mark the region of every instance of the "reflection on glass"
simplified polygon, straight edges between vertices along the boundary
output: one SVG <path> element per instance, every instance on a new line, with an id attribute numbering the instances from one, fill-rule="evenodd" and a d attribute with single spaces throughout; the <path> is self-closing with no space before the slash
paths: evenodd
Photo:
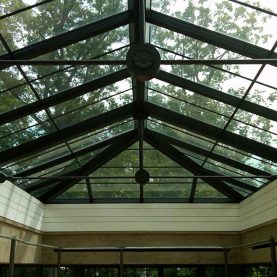
<path id="1" fill-rule="evenodd" d="M 195 194 L 195 199 L 200 198 L 227 198 L 227 196 L 226 196 L 208 184 L 202 181 L 198 181 L 197 184 Z"/>
<path id="2" fill-rule="evenodd" d="M 98 185 L 96 181 L 95 183 L 91 184 L 92 193 L 94 198 L 102 198 L 106 199 L 108 198 L 112 199 L 125 198 L 138 198 L 139 196 L 139 190 L 140 192 L 139 186 L 137 183 L 129 184 L 120 184 L 122 183 L 114 184 L 110 184 L 106 182 Z"/>
<path id="3" fill-rule="evenodd" d="M 134 128 L 133 121 L 125 121 L 119 124 L 114 124 L 110 126 L 90 133 L 73 140 L 69 141 L 68 142 L 73 152 L 87 147 L 96 143 L 113 137 L 119 135 L 123 133 L 131 130 Z"/>
<path id="4" fill-rule="evenodd" d="M 49 122 L 44 122 L 44 123 L 33 126 L 26 129 L 22 131 L 18 131 L 8 136 L 1 138 L 0 139 L 0 151 L 4 151 L 5 150 L 19 145 L 35 139 L 51 133 L 55 131 L 56 130 L 53 125 Z"/>
<path id="5" fill-rule="evenodd" d="M 276 110 L 277 108 L 277 90 L 259 84 L 255 84 L 250 91 L 246 99 L 247 100 L 249 101 L 272 109 L 272 110 Z"/>
<path id="6" fill-rule="evenodd" d="M 155 120 L 150 117 L 148 121 L 147 122 L 147 127 L 152 130 L 177 139 L 184 141 L 193 145 L 196 146 L 209 150 L 212 148 L 214 141 L 210 140 L 199 135 L 195 135 L 195 134 L 188 131 L 185 131 L 181 129 L 168 124 L 165 124 L 156 120 Z"/>
<path id="7" fill-rule="evenodd" d="M 183 183 L 179 181 L 180 183 L 158 183 L 152 182 L 145 185 L 144 186 L 144 197 L 147 198 L 163 198 L 167 199 L 174 198 L 186 198 L 186 199 L 190 197 L 190 195 L 192 180 L 186 179 Z"/>
<path id="8" fill-rule="evenodd" d="M 4 19 L 1 21 L 3 33 L 2 34 L 12 49 L 13 50 L 24 47 L 31 44 L 54 36 L 79 27 L 80 26 L 96 21 L 103 18 L 120 12 L 127 9 L 127 0 L 121 1 L 118 0 L 114 1 L 96 1 L 90 2 L 82 0 L 71 2 L 72 1 L 55 0 L 39 7 L 37 7 Z M 2 4 L 4 11 L 10 4 L 10 0 Z"/>
<path id="9" fill-rule="evenodd" d="M 57 197 L 57 199 L 87 199 L 89 198 L 88 193 L 88 191 L 86 183 L 82 182 L 79 183 L 73 186 Z"/>
<path id="10" fill-rule="evenodd" d="M 244 123 L 238 122 L 234 120 L 232 120 L 229 125 L 228 124 L 227 130 L 237 134 L 241 136 L 245 137 L 273 147 L 277 147 L 277 134 L 271 133 L 273 132 L 268 132 L 265 130 L 259 129 Z"/>
<path id="11" fill-rule="evenodd" d="M 187 103 L 183 101 L 180 101 L 176 99 L 171 97 L 152 90 L 148 90 L 148 98 L 150 102 L 182 114 L 204 122 L 212 125 L 216 125 L 218 127 L 223 128 L 227 122 L 228 118 L 223 116 L 224 115 L 219 115 L 213 112 L 206 109 L 202 109 L 201 107 L 196 107 Z M 192 93 L 191 98 L 194 94 Z"/>
<path id="12" fill-rule="evenodd" d="M 221 0 L 211 0 L 195 1 L 191 0 L 187 1 L 177 0 L 167 2 L 166 0 L 161 1 L 153 0 L 152 3 L 152 8 L 166 14 L 194 24 L 202 26 L 205 28 L 242 40 L 249 42 L 256 45 L 270 49 L 273 45 L 276 39 L 276 34 L 275 29 L 271 26 L 276 26 L 277 18 L 233 2 Z M 276 8 L 276 4 L 272 4 Z"/>

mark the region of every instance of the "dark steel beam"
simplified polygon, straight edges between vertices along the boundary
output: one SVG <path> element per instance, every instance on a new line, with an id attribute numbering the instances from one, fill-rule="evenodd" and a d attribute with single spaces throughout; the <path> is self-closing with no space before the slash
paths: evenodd
<path id="1" fill-rule="evenodd" d="M 247 42 L 231 37 L 227 35 L 216 32 L 203 27 L 199 26 L 193 24 L 161 13 L 156 11 L 151 10 L 146 14 L 146 18 L 149 23 L 165 28 L 170 30 L 193 38 L 216 46 L 231 51 L 235 52 L 247 57 L 256 58 L 277 58 L 277 53 L 270 53 L 270 51 Z"/>
<path id="2" fill-rule="evenodd" d="M 39 111 L 61 103 L 66 101 L 80 96 L 90 91 L 93 91 L 112 84 L 125 79 L 129 77 L 129 73 L 125 69 L 99 78 L 75 87 L 64 91 L 49 97 L 42 99 L 41 100 L 18 108 L 5 113 L 1 114 L 0 119 L 0 125 L 7 123 L 31 114 L 35 113 Z"/>
<path id="3" fill-rule="evenodd" d="M 178 87 L 189 90 L 198 94 L 224 103 L 230 105 L 237 107 L 248 112 L 253 113 L 271 120 L 277 121 L 277 111 L 266 107 L 261 106 L 255 103 L 245 100 L 241 103 L 241 99 L 237 97 L 219 91 L 215 89 L 209 87 L 189 80 L 161 70 L 158 75 L 157 79 Z"/>
<path id="4" fill-rule="evenodd" d="M 217 154 L 213 152 L 213 153 L 210 154 L 210 158 L 214 160 L 222 163 L 227 165 L 249 173 L 255 175 L 264 175 L 262 176 L 270 175 L 270 173 L 248 165 L 235 160 L 230 159 L 224 156 Z M 202 148 L 195 146 L 191 144 L 177 139 L 148 129 L 147 132 L 153 133 L 158 135 L 162 137 L 166 140 L 171 144 L 182 148 L 205 157 L 205 156 L 209 155 L 210 152 Z M 267 179 L 271 180 L 271 177 Z"/>
<path id="5" fill-rule="evenodd" d="M 139 166 L 141 171 L 143 168 L 144 154 L 143 147 L 143 143 L 145 123 L 144 119 L 140 117 L 140 112 L 144 104 L 147 100 L 147 91 L 146 87 L 145 82 L 139 81 L 132 77 L 133 95 L 135 108 L 134 112 L 135 126 L 138 131 L 139 141 Z M 148 0 L 128 0 L 128 4 L 132 14 L 133 19 L 130 25 L 129 31 L 130 35 L 130 40 L 131 44 L 142 44 L 146 42 L 146 24 L 145 15 L 146 7 Z M 144 202 L 144 187 L 140 184 L 140 202 Z"/>
<path id="6" fill-rule="evenodd" d="M 57 145 L 64 142 L 65 140 L 69 140 L 104 127 L 111 125 L 115 123 L 126 119 L 132 116 L 133 106 L 132 104 L 128 104 L 124 106 L 104 113 L 65 128 L 61 129 L 60 131 L 54 132 L 31 141 L 0 152 L 0 163 L 5 163 L 20 159 L 25 157 L 39 152 L 50 147 Z"/>
<path id="7" fill-rule="evenodd" d="M 25 188 L 25 192 L 26 191 L 29 193 L 48 186 L 52 184 L 58 180 L 49 179 L 38 183 L 33 184 Z M 110 145 L 114 143 L 119 140 L 123 139 L 126 137 L 126 133 L 119 135 L 108 140 L 107 139 L 108 144 L 106 145 Z M 67 156 L 67 160 L 71 160 L 73 156 L 69 155 Z M 128 133 L 133 133 L 134 136 L 136 133 L 136 131 L 135 130 L 127 132 Z M 94 146 L 98 146 L 97 145 L 102 147 L 105 145 L 101 143 L 101 142 Z M 90 151 L 85 151 L 82 155 L 86 153 L 88 153 L 92 150 L 88 150 Z M 60 164 L 59 158 L 57 162 L 59 162 Z M 73 175 L 73 171 L 71 175 L 72 177 Z M 103 142 L 104 143 L 105 141 Z M 74 155 L 75 157 L 75 154 Z M 71 157 L 68 157 L 69 156 Z"/>
<path id="8" fill-rule="evenodd" d="M 63 163 L 91 152 L 103 147 L 110 145 L 117 137 L 118 136 L 111 138 L 92 145 L 90 146 L 77 151 L 71 154 L 71 153 L 61 157 L 42 164 L 26 170 L 14 175 L 14 177 L 23 177 L 30 176 L 34 174 Z"/>
<path id="9" fill-rule="evenodd" d="M 66 176 L 88 175 L 90 174 L 106 163 L 136 142 L 138 138 L 136 133 L 132 132 L 128 132 L 121 137 L 110 146 L 90 160 L 80 168 L 71 172 L 66 174 Z M 52 200 L 62 193 L 67 190 L 82 179 L 79 178 L 77 179 L 69 180 L 65 180 L 58 183 L 55 187 L 50 189 L 39 197 L 41 201 L 46 203 Z"/>
<path id="10" fill-rule="evenodd" d="M 115 247 L 98 247 L 76 248 L 61 248 L 61 252 L 121 252 L 119 251 L 128 252 L 224 252 L 225 248 L 218 246 L 162 246 L 158 247 L 125 247 L 121 248 Z M 55 249 L 54 251 L 55 253 L 59 250 Z"/>
<path id="11" fill-rule="evenodd" d="M 100 20 L 83 26 L 79 28 L 57 35 L 45 40 L 41 41 L 20 49 L 13 51 L 13 56 L 6 54 L 0 56 L 0 60 L 19 59 L 31 59 L 53 51 L 92 37 L 122 26 L 127 24 L 131 21 L 129 11 L 125 11 Z M 0 70 L 6 67 L 4 66 L 0 66 Z"/>
<path id="12" fill-rule="evenodd" d="M 165 108 L 159 106 L 151 103 L 147 103 L 147 111 L 149 115 L 157 119 L 190 131 L 208 138 L 215 140 L 217 140 L 221 133 L 222 129 L 195 119 L 189 117 Z M 228 131 L 226 131 L 220 136 L 219 142 L 226 144 L 244 151 L 272 161 L 277 163 L 277 149 L 267 145 L 258 142 Z"/>
<path id="13" fill-rule="evenodd" d="M 179 164 L 183 167 L 191 172 L 196 175 L 212 175 L 209 171 L 203 168 L 184 154 L 169 144 L 158 136 L 149 133 L 145 136 L 145 140 L 151 145 L 160 151 L 174 161 Z M 229 198 L 234 202 L 239 202 L 243 200 L 243 196 L 227 185 L 223 182 L 217 179 L 207 178 L 200 178 L 205 182 L 217 190 L 225 195 Z"/>
<path id="14" fill-rule="evenodd" d="M 9 267 L 9 277 L 13 277 L 14 275 L 14 271 L 15 259 L 16 243 L 16 239 L 14 238 L 12 238 L 11 241 L 10 250 Z"/>

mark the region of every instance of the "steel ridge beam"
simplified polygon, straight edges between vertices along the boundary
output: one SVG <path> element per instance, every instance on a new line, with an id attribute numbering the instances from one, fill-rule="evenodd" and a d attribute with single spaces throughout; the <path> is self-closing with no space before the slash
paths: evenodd
<path id="1" fill-rule="evenodd" d="M 254 168 L 250 166 L 237 161 L 233 160 L 221 155 L 215 153 L 211 153 L 208 151 L 204 149 L 177 139 L 168 136 L 154 131 L 152 130 L 147 129 L 146 132 L 148 133 L 152 133 L 155 135 L 159 135 L 169 143 L 175 146 L 177 146 L 187 150 L 203 156 L 208 156 L 206 155 L 210 154 L 210 158 L 214 160 L 233 167 L 247 172 L 254 175 L 270 175 L 270 173 Z M 252 190 L 254 191 L 258 190 L 256 189 L 258 188 L 250 186 L 254 189 Z"/>
<path id="2" fill-rule="evenodd" d="M 145 140 L 151 145 L 160 151 L 168 157 L 189 171 L 196 175 L 212 175 L 209 171 L 203 168 L 191 159 L 168 143 L 159 136 L 147 133 Z M 223 182 L 219 180 L 210 178 L 200 178 L 205 182 L 217 190 L 225 195 L 233 201 L 238 202 L 243 201 L 244 197 Z"/>
<path id="3" fill-rule="evenodd" d="M 198 94 L 221 102 L 238 108 L 251 113 L 261 116 L 274 121 L 277 121 L 277 111 L 266 107 L 261 106 L 255 103 L 245 100 L 241 104 L 241 99 L 237 97 L 228 94 L 198 83 L 189 80 L 161 70 L 158 75 L 157 79 L 178 87 L 189 90 Z"/>
<path id="4" fill-rule="evenodd" d="M 115 143 L 120 140 L 124 139 L 130 135 L 134 135 L 134 136 L 138 133 L 134 130 L 132 130 L 112 138 L 106 141 L 96 144 L 95 146 L 102 147 L 105 143 L 105 145 L 109 146 L 114 143 Z M 52 180 L 54 179 L 50 179 L 37 183 L 36 183 L 24 188 L 26 192 L 30 193 L 37 190 L 50 185 L 57 182 L 58 181 Z M 72 176 L 73 176 L 76 170 L 72 170 L 72 171 L 66 174 L 66 175 L 69 174 Z M 75 153 L 74 152 L 74 157 L 78 154 L 78 155 L 81 154 L 82 150 L 80 150 L 79 153 Z M 87 150 L 89 147 L 84 149 L 87 153 L 91 151 L 87 151 Z M 66 159 L 68 155 L 67 154 Z M 69 158 L 72 159 L 72 158 L 73 157 Z M 58 158 L 57 161 L 59 160 Z"/>
<path id="5" fill-rule="evenodd" d="M 92 145 L 90 146 L 69 154 L 42 164 L 32 168 L 26 170 L 14 175 L 14 177 L 23 177 L 30 176 L 34 174 L 42 171 L 52 167 L 63 163 L 70 160 L 81 156 L 86 154 L 103 147 L 110 145 L 118 136 L 116 136 L 111 138 Z"/>
<path id="6" fill-rule="evenodd" d="M 129 147 L 138 140 L 137 133 L 135 132 L 128 132 L 123 135 L 118 139 L 110 146 L 98 154 L 79 169 L 75 170 L 65 176 L 75 176 L 82 175 L 82 176 L 91 174 L 100 167 L 118 155 L 123 151 Z M 80 179 L 74 180 L 66 180 L 62 181 L 39 197 L 39 200 L 46 203 L 48 201 L 53 199 L 77 183 Z"/>
<path id="7" fill-rule="evenodd" d="M 0 163 L 5 163 L 13 161 L 39 152 L 50 147 L 60 144 L 67 140 L 73 139 L 79 136 L 96 130 L 126 119 L 132 116 L 133 108 L 133 104 L 129 104 L 104 113 L 83 121 L 57 131 L 38 138 L 33 140 L 14 147 L 0 152 Z"/>
<path id="8" fill-rule="evenodd" d="M 95 36 L 120 27 L 129 23 L 131 19 L 129 10 L 119 13 L 97 21 L 80 27 L 64 33 L 59 34 L 48 39 L 35 43 L 23 48 L 13 51 L 12 55 L 6 54 L 0 56 L 0 60 L 19 59 L 31 59 L 42 55 L 56 50 Z M 0 70 L 6 68 L 6 66 L 0 66 Z"/>
<path id="9" fill-rule="evenodd" d="M 266 58 L 270 57 L 276 59 L 277 59 L 277 53 L 272 53 L 268 50 L 263 48 L 241 40 L 231 37 L 227 35 L 216 32 L 200 26 L 166 15 L 156 11 L 151 10 L 146 14 L 146 18 L 149 23 L 159 26 L 170 30 L 193 38 L 213 45 L 231 51 L 235 52 L 247 57 L 256 58 Z"/>
<path id="10" fill-rule="evenodd" d="M 168 123 L 181 128 L 191 131 L 195 133 L 211 139 L 216 140 L 219 138 L 219 142 L 223 143 L 230 146 L 237 148 L 241 150 L 275 162 L 277 162 L 277 149 L 267 145 L 258 142 L 253 140 L 225 130 L 222 135 L 222 129 L 217 127 L 192 118 L 187 116 L 151 103 L 147 103 L 147 111 L 149 115 L 157 119 Z"/>
<path id="11" fill-rule="evenodd" d="M 93 91 L 112 84 L 125 79 L 129 77 L 129 72 L 125 69 L 104 76 L 72 88 L 61 92 L 51 96 L 32 103 L 7 112 L 0 115 L 0 125 L 10 122 L 31 114 L 35 113 L 39 111 L 75 98 L 85 94 L 90 91 Z"/>

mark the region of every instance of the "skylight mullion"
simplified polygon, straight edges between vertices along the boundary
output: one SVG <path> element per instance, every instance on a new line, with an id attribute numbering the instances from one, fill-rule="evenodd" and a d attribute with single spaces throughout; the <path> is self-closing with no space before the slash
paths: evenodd
<path id="1" fill-rule="evenodd" d="M 51 2 L 56 0 L 46 0 L 39 2 L 32 5 L 29 5 L 8 13 L 1 16 L 0 15 L 0 20 L 1 20 L 8 17 L 13 16 L 17 14 L 28 10 L 33 8 L 38 7 L 42 5 L 46 4 L 50 2 Z"/>
<path id="2" fill-rule="evenodd" d="M 124 135 L 124 138 L 121 138 L 115 141 L 111 146 L 107 148 L 102 152 L 96 155 L 93 159 L 89 160 L 86 164 L 82 166 L 82 168 L 74 171 L 66 175 L 79 176 L 86 175 L 90 174 L 96 170 L 104 164 L 116 156 L 124 150 L 130 146 L 137 140 L 137 136 L 133 132 L 129 132 Z M 60 182 L 56 186 L 45 193 L 39 197 L 41 201 L 46 202 L 55 198 L 66 190 L 74 185 L 74 184 L 80 180 L 65 180 Z"/>
<path id="3" fill-rule="evenodd" d="M 167 82 L 173 85 L 181 88 L 190 90 L 191 91 L 210 98 L 224 103 L 235 107 L 239 107 L 244 110 L 264 117 L 273 120 L 277 121 L 277 111 L 270 109 L 248 101 L 243 101 L 241 104 L 241 99 L 237 97 L 224 93 L 212 88 L 194 82 L 161 70 L 156 78 L 162 81 Z"/>
<path id="4" fill-rule="evenodd" d="M 270 173 L 256 168 L 243 163 L 236 160 L 233 160 L 225 156 L 214 153 L 212 153 L 210 157 L 210 158 L 214 160 L 233 167 L 247 172 L 254 175 L 270 175 Z M 182 148 L 191 151 L 204 157 L 208 155 L 209 153 L 210 152 L 202 148 L 192 145 L 188 143 L 165 135 L 151 130 L 147 130 L 146 133 L 150 132 L 151 133 L 157 133 L 157 135 L 162 137 L 163 138 L 171 144 Z"/>
<path id="5" fill-rule="evenodd" d="M 252 58 L 277 58 L 277 53 L 272 53 L 268 50 L 258 46 L 252 44 L 229 36 L 224 34 L 219 33 L 191 23 L 166 15 L 156 11 L 151 11 L 147 12 L 146 18 L 148 22 L 170 30 L 193 38 L 225 49 L 231 51 L 235 52 L 241 55 Z"/>
<path id="6" fill-rule="evenodd" d="M 250 85 L 246 91 L 238 104 L 232 114 L 225 126 L 218 135 L 217 139 L 212 148 L 210 151 L 210 153 L 206 158 L 202 165 L 203 168 L 205 164 L 209 158 L 211 153 L 213 152 L 216 146 L 227 131 L 226 131 L 229 125 L 232 121 L 239 109 L 242 109 L 243 103 L 245 103 L 247 101 L 245 100 L 261 74 L 263 71 L 266 65 L 264 63 L 260 68 L 256 75 L 252 81 Z M 271 50 L 269 55 L 270 55 L 276 50 L 277 46 L 277 39 L 274 45 Z M 258 113 L 256 112 L 255 112 L 256 114 Z M 276 118 L 275 121 L 277 121 Z"/>
<path id="7" fill-rule="evenodd" d="M 47 108 L 77 97 L 82 95 L 90 91 L 96 90 L 105 86 L 110 85 L 118 81 L 120 81 L 130 76 L 127 70 L 120 70 L 120 71 L 107 75 L 73 88 L 64 91 L 54 95 L 47 98 L 41 99 L 41 101 L 32 103 L 21 107 L 12 111 L 6 112 L 8 113 L 1 114 L 0 124 L 7 123 L 27 115 L 32 114 L 43 109 Z"/>
<path id="8" fill-rule="evenodd" d="M 31 59 L 39 56 L 56 50 L 78 42 L 92 37 L 124 25 L 128 24 L 130 20 L 130 16 L 128 11 L 125 11 L 100 20 L 92 23 L 52 37 L 43 41 L 38 42 L 20 49 L 12 51 L 12 56 L 9 54 L 5 54 L 0 56 L 0 60 L 19 59 Z M 4 66 L 0 66 L 0 70 L 6 67 Z"/>
<path id="9" fill-rule="evenodd" d="M 5 151 L 0 152 L 0 163 L 12 161 L 38 152 L 52 146 L 56 145 L 65 140 L 75 138 L 81 135 L 89 132 L 95 130 L 99 129 L 130 117 L 132 113 L 133 106 L 132 104 L 128 104 L 124 106 L 102 114 L 65 128 L 57 132 L 44 136 L 32 141 L 15 147 Z"/>
<path id="10" fill-rule="evenodd" d="M 185 168 L 191 172 L 195 175 L 212 175 L 204 169 L 199 165 L 182 153 L 169 144 L 162 140 L 158 137 L 152 136 L 148 134 L 146 141 L 150 144 L 155 147 L 174 161 L 178 163 Z M 232 189 L 219 180 L 210 178 L 201 178 L 206 182 L 213 187 L 234 201 L 241 201 L 243 197 Z"/>
<path id="11" fill-rule="evenodd" d="M 210 65 L 207 67 L 213 68 L 220 71 L 225 73 L 230 74 L 233 76 L 238 77 L 251 82 L 252 80 L 253 79 L 246 76 L 240 74 L 223 68 L 221 68 L 215 65 Z M 154 45 L 156 48 L 161 50 L 165 52 L 167 52 L 186 59 L 191 59 L 191 57 L 186 56 L 179 53 L 163 47 L 156 45 Z M 256 83 L 272 89 L 276 89 L 277 91 L 277 86 L 275 87 L 273 86 L 269 83 L 264 83 L 263 81 L 259 80 L 257 80 Z"/>
<path id="12" fill-rule="evenodd" d="M 274 148 L 252 140 L 247 138 L 242 137 L 236 134 L 226 131 L 222 134 L 222 129 L 216 127 L 177 113 L 150 103 L 147 104 L 150 115 L 157 119 L 191 131 L 211 139 L 219 139 L 219 141 L 242 150 L 273 161 L 277 163 L 277 150 Z M 219 138 L 219 133 L 221 135 Z"/>

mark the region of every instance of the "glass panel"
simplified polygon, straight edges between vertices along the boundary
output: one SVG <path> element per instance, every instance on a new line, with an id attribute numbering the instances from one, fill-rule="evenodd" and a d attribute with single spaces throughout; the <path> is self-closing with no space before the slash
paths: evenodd
<path id="1" fill-rule="evenodd" d="M 19 131 L 3 138 L 0 138 L 0 150 L 2 151 L 30 141 L 48 134 L 53 132 L 56 130 L 53 125 L 49 122 L 45 122 L 41 124 L 39 124 L 21 131 Z"/>
<path id="2" fill-rule="evenodd" d="M 0 93 L 0 114 L 3 113 L 7 112 L 26 105 L 34 102 L 38 99 L 36 97 L 28 85 L 20 86 L 20 90 L 16 88 L 9 91 L 3 92 Z"/>
<path id="3" fill-rule="evenodd" d="M 229 125 L 228 124 L 227 130 L 237 134 L 244 137 L 254 140 L 273 147 L 277 147 L 277 134 L 272 133 L 265 131 L 267 130 L 262 130 L 248 125 L 243 123 L 232 120 Z M 251 119 L 255 118 L 255 116 Z"/>
<path id="4" fill-rule="evenodd" d="M 198 181 L 197 184 L 195 194 L 195 199 L 200 198 L 227 198 L 227 196 L 226 196 L 212 187 L 208 184 L 202 181 Z"/>
<path id="5" fill-rule="evenodd" d="M 158 277 L 158 270 L 155 268 L 125 268 L 124 271 L 124 277 Z"/>
<path id="6" fill-rule="evenodd" d="M 211 150 L 212 147 L 214 142 L 213 141 L 187 131 L 184 131 L 181 129 L 168 124 L 165 124 L 161 122 L 149 118 L 147 122 L 147 127 L 150 129 L 168 136 L 178 139 L 182 141 L 186 141 L 186 142 L 196 146 L 201 147 L 207 150 Z"/>
<path id="7" fill-rule="evenodd" d="M 58 199 L 89 199 L 87 186 L 85 182 L 81 182 L 73 186 L 63 193 L 56 198 Z"/>
<path id="8" fill-rule="evenodd" d="M 24 47 L 31 44 L 51 37 L 64 32 L 77 28 L 82 25 L 96 21 L 100 19 L 122 11 L 127 9 L 127 0 L 121 1 L 117 0 L 113 1 L 98 1 L 88 2 L 83 0 L 73 1 L 75 2 L 69 1 L 57 0 L 7 18 L 1 21 L 1 28 L 3 37 L 5 38 L 12 49 L 13 50 Z"/>
<path id="9" fill-rule="evenodd" d="M 231 159 L 240 162 L 244 163 L 253 167 L 256 168 L 260 169 L 266 172 L 271 172 L 273 175 L 277 170 L 277 166 L 273 162 L 268 160 L 262 159 L 256 156 L 252 156 L 249 154 L 244 152 L 240 152 L 236 149 L 229 146 L 227 146 L 221 143 L 220 143 L 215 147 L 214 152 Z"/>
<path id="10" fill-rule="evenodd" d="M 150 100 L 154 102 L 163 104 L 163 100 L 168 101 L 165 103 L 170 103 L 175 98 L 175 102 L 180 99 L 179 106 L 184 102 L 189 103 L 193 106 L 197 107 L 202 113 L 205 110 L 226 116 L 231 116 L 235 109 L 233 106 L 227 105 L 223 103 L 198 94 L 191 91 L 176 87 L 169 84 L 156 79 L 152 79 L 154 80 L 149 81 L 149 87 L 154 90 L 164 94 L 165 96 L 163 98 L 157 93 L 151 97 L 153 91 L 150 91 Z M 167 97 L 165 100 L 166 95 Z"/>
<path id="11" fill-rule="evenodd" d="M 275 87 L 277 91 L 277 82 L 276 78 L 277 74 L 277 68 L 275 66 L 267 65 L 266 65 L 259 77 L 258 80 L 259 81 L 271 86 Z"/>
<path id="12" fill-rule="evenodd" d="M 246 2 L 254 6 L 255 7 L 259 7 L 263 9 L 277 13 L 277 6 L 275 1 L 263 0 L 249 0 Z"/>
<path id="13" fill-rule="evenodd" d="M 49 161 L 59 158 L 66 155 L 70 153 L 68 147 L 64 144 L 62 144 L 48 149 L 35 155 L 29 156 L 28 158 L 17 161 L 14 163 L 9 164 L 5 166 L 5 168 L 9 168 L 14 174 L 19 173 L 23 171 L 40 165 L 48 162 Z"/>
<path id="14" fill-rule="evenodd" d="M 196 107 L 187 103 L 178 100 L 166 95 L 160 93 L 156 91 L 148 90 L 148 93 L 149 101 L 160 106 L 161 106 L 179 113 L 193 118 L 218 127 L 223 128 L 227 122 L 228 118 L 223 116 L 207 110 L 200 107 Z M 193 97 L 193 95 L 190 96 Z"/>
<path id="15" fill-rule="evenodd" d="M 5 54 L 7 52 L 5 48 L 3 45 L 2 42 L 0 42 L 0 55 Z M 0 6 L 0 9 L 1 9 L 1 6 Z M 0 4 L 1 5 L 1 4 Z"/>
<path id="16" fill-rule="evenodd" d="M 144 198 L 163 198 L 167 199 L 174 198 L 189 198 L 191 189 L 192 179 L 189 182 L 187 178 L 186 181 L 178 183 L 178 180 L 175 184 L 173 183 L 152 183 L 152 182 L 145 185 L 144 186 Z M 158 180 L 162 180 L 161 178 Z"/>
<path id="17" fill-rule="evenodd" d="M 276 40 L 276 34 L 272 26 L 276 26 L 277 18 L 266 14 L 230 1 L 218 0 L 211 0 L 195 1 L 191 0 L 187 1 L 177 0 L 168 2 L 164 0 L 163 1 L 153 0 L 152 5 L 153 9 L 157 10 L 191 23 L 202 26 L 211 30 L 231 36 L 251 43 L 257 45 L 270 49 Z"/>
<path id="18" fill-rule="evenodd" d="M 137 183 L 125 184 L 116 183 L 110 184 L 106 182 L 99 184 L 95 183 L 91 184 L 92 193 L 94 198 L 102 198 L 106 199 L 108 198 L 112 199 L 125 198 L 139 198 L 139 194 L 140 190 L 139 186 Z"/>
<path id="19" fill-rule="evenodd" d="M 203 46 L 199 50 L 198 52 L 194 51 L 184 52 L 185 46 L 179 48 L 177 42 L 174 48 L 171 43 L 163 44 L 167 42 L 166 40 L 161 41 L 157 44 L 153 43 L 154 45 L 160 53 L 162 60 L 169 60 L 204 59 L 204 58 L 208 59 L 212 58 L 219 59 L 217 58 L 224 59 L 232 58 L 249 59 L 247 57 L 239 55 L 230 51 L 223 50 L 211 45 L 182 35 L 177 33 L 173 33 L 173 36 L 178 40 L 191 40 L 191 44 L 192 43 Z M 210 74 L 212 78 L 215 72 L 217 72 L 217 75 L 223 77 L 225 76 L 224 80 L 227 82 L 226 78 L 231 78 L 239 77 L 251 81 L 255 77 L 261 66 L 258 64 L 240 64 L 242 65 L 234 64 L 233 65 L 227 64 L 223 64 L 219 65 L 215 65 L 205 66 Z M 198 55 L 200 51 L 208 48 L 215 49 L 219 52 L 219 56 L 213 56 L 213 52 L 205 53 L 201 56 Z M 154 36 L 157 31 L 166 36 L 169 30 L 161 28 L 157 26 L 153 25 L 152 27 Z M 189 73 L 185 78 L 190 78 L 192 77 Z M 203 76 L 208 76 L 205 72 Z M 195 71 L 190 70 L 191 74 Z M 208 77 L 207 79 L 208 83 L 210 82 Z M 230 57 L 226 57 L 227 53 Z M 193 68 L 193 65 L 188 67 Z M 168 67 L 169 69 L 172 67 Z M 214 80 L 218 83 L 218 81 Z M 238 96 L 238 92 L 236 95 Z M 193 73 L 196 74 L 197 72 Z M 207 55 L 207 57 L 204 56 Z"/>
<path id="20" fill-rule="evenodd" d="M 104 268 L 98 267 L 100 268 L 95 267 L 93 268 L 84 268 L 84 277 L 99 277 L 103 276 L 108 277 L 118 277 L 118 269 L 116 268 L 110 268 L 102 267 Z"/>
<path id="21" fill-rule="evenodd" d="M 204 166 L 204 168 L 206 168 L 213 171 L 213 172 L 221 174 L 227 176 L 235 176 L 239 175 L 241 176 L 250 175 L 245 172 L 227 165 L 219 163 L 210 159 L 209 158 L 207 162 Z M 267 180 L 256 179 L 242 178 L 238 178 L 238 180 L 254 186 L 259 187 L 264 184 Z"/>
<path id="22" fill-rule="evenodd" d="M 29 6 L 43 1 L 44 0 L 24 0 L 20 1 L 6 1 L 2 3 L 0 3 L 0 16 L 14 12 L 18 10 Z"/>
<path id="23" fill-rule="evenodd" d="M 48 120 L 48 117 L 45 111 L 43 110 L 42 110 L 34 114 L 29 115 L 13 121 L 9 123 L 3 124 L 0 127 L 0 138 L 2 138 L 11 134 L 13 134 L 19 131 L 23 131 L 29 128 L 38 126 Z"/>
<path id="24" fill-rule="evenodd" d="M 241 98 L 251 83 L 250 81 L 240 77 L 226 73 L 204 65 L 162 65 L 161 68 L 163 70 L 173 74 L 212 88 L 225 93 Z"/>
<path id="25" fill-rule="evenodd" d="M 64 128 L 77 123 L 84 120 L 91 118 L 102 113 L 107 112 L 126 104 L 130 103 L 132 99 L 132 92 L 130 89 L 126 91 L 119 91 L 119 86 L 110 86 L 100 90 L 88 93 L 82 96 L 69 101 L 64 102 L 58 105 L 51 108 L 51 113 L 54 117 L 55 122 L 59 128 Z M 127 82 L 120 82 L 121 85 Z"/>
<path id="26" fill-rule="evenodd" d="M 18 67 L 13 66 L 3 70 L 0 70 L 0 89 L 1 93 L 6 90 L 13 87 L 17 86 L 23 83 L 25 83 L 25 80 L 23 79 L 21 74 L 17 68 Z M 15 92 L 19 93 L 23 90 L 26 88 L 24 88 L 17 91 L 15 89 Z"/>
<path id="27" fill-rule="evenodd" d="M 255 84 L 250 91 L 246 99 L 247 100 L 254 103 L 258 104 L 262 106 L 268 107 L 274 110 L 276 110 L 277 108 L 277 93 L 276 89 L 272 89 L 268 87 L 259 84 Z"/>
<path id="28" fill-rule="evenodd" d="M 199 276 L 198 273 L 198 268 L 196 267 L 170 267 L 166 268 L 165 266 L 164 271 L 164 277 L 195 277 Z"/>
<path id="29" fill-rule="evenodd" d="M 119 124 L 115 124 L 110 126 L 90 133 L 73 140 L 69 141 L 68 142 L 73 152 L 80 150 L 96 143 L 113 137 L 121 134 L 131 130 L 135 127 L 134 126 L 133 120 L 129 121 L 125 121 Z"/>

